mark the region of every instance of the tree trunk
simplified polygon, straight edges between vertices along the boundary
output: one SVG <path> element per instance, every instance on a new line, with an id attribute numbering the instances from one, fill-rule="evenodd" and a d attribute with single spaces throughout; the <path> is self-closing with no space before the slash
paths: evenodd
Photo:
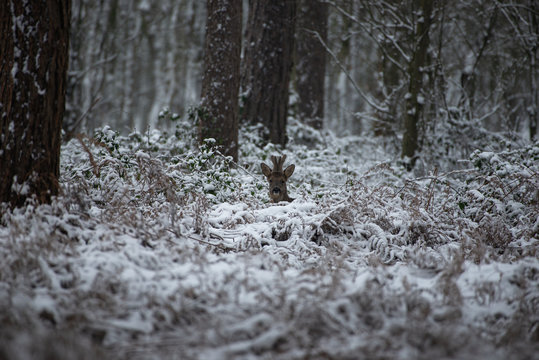
<path id="1" fill-rule="evenodd" d="M 9 202 L 12 207 L 24 205 L 26 199 L 34 197 L 40 202 L 49 202 L 51 197 L 58 194 L 59 159 L 61 140 L 60 136 L 65 104 L 66 75 L 68 64 L 68 54 L 70 14 L 70 0 L 33 0 L 27 1 L 0 1 L 0 82 L 1 86 L 0 95 L 0 202 Z"/>
<path id="2" fill-rule="evenodd" d="M 244 63 L 242 67 L 243 109 L 242 120 L 253 123 L 262 123 L 267 130 L 266 139 L 275 144 L 285 145 L 287 141 L 286 130 L 286 121 L 288 109 L 290 72 L 292 65 L 292 54 L 294 46 L 294 35 L 296 8 L 296 0 L 249 0 L 249 6 Z"/>
<path id="3" fill-rule="evenodd" d="M 416 8 L 420 12 L 417 22 L 414 41 L 415 45 L 408 71 L 409 79 L 409 87 L 407 97 L 404 135 L 402 145 L 402 157 L 407 159 L 407 166 L 410 171 L 414 166 L 419 148 L 418 135 L 418 126 L 421 116 L 424 99 L 420 94 L 422 87 L 423 69 L 425 65 L 429 43 L 429 29 L 432 22 L 432 16 L 433 2 L 430 0 L 415 0 Z"/>
<path id="4" fill-rule="evenodd" d="M 240 75 L 242 0 L 207 0 L 207 17 L 205 43 L 204 70 L 201 99 L 202 111 L 199 115 L 199 133 L 200 141 L 209 138 L 214 138 L 217 146 L 221 146 L 225 155 L 231 156 L 237 161 L 238 153 L 238 102 Z"/>
<path id="5" fill-rule="evenodd" d="M 536 42 L 532 46 L 528 53 L 529 70 L 530 74 L 529 78 L 530 86 L 531 98 L 529 102 L 529 125 L 530 141 L 535 142 L 538 138 L 538 132 L 537 134 L 538 126 L 539 98 L 538 79 L 539 71 L 538 73 L 537 54 L 538 46 Z M 530 1 L 530 6 L 531 10 L 529 15 L 531 20 L 529 30 L 532 40 L 533 38 L 533 34 L 539 34 L 538 8 L 537 4 L 533 1 Z"/>
<path id="6" fill-rule="evenodd" d="M 318 0 L 300 0 L 298 8 L 297 28 L 296 37 L 296 86 L 299 98 L 298 105 L 298 114 L 301 121 L 310 125 L 317 129 L 321 129 L 323 125 L 324 107 L 324 87 L 326 60 L 326 50 L 320 39 L 325 43 L 327 43 L 328 4 Z"/>
<path id="7" fill-rule="evenodd" d="M 530 141 L 534 142 L 538 139 L 537 134 L 538 136 L 538 113 L 539 101 L 537 78 L 538 70 L 537 72 L 536 55 L 536 50 L 535 52 L 530 54 L 529 64 L 530 70 L 530 83 L 531 93 L 530 95 L 531 99 L 530 104 L 532 104 L 528 107 L 529 117 L 529 127 Z"/>

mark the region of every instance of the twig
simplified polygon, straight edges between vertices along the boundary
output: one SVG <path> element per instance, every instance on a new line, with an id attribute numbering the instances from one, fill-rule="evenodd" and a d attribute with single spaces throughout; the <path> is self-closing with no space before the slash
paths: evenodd
<path id="1" fill-rule="evenodd" d="M 83 150 L 89 155 L 89 159 L 91 166 L 92 164 L 93 173 L 96 178 L 100 178 L 100 171 L 99 167 L 95 161 L 93 155 L 90 150 L 84 142 L 81 135 L 80 134 L 75 138 L 77 138 L 83 148 Z"/>
<path id="2" fill-rule="evenodd" d="M 66 141 L 70 140 L 73 136 L 75 131 L 82 121 L 87 117 L 90 112 L 102 99 L 101 97 L 96 97 L 93 101 L 83 114 L 80 116 L 66 135 L 65 138 Z"/>
<path id="3" fill-rule="evenodd" d="M 206 241 L 195 237 L 191 235 L 183 235 L 186 237 L 190 239 L 206 245 L 209 245 L 217 247 L 221 249 L 229 249 L 222 243 L 218 243 L 218 244 Z M 167 230 L 178 237 L 182 236 L 172 229 L 169 228 L 165 230 Z M 217 239 L 224 240 L 223 238 L 216 234 L 212 233 L 209 236 Z M 168 240 L 171 242 L 176 245 L 178 245 L 177 243 L 171 240 Z"/>
<path id="4" fill-rule="evenodd" d="M 361 90 L 353 78 L 350 74 L 327 45 L 322 38 L 318 32 L 309 30 L 305 30 L 311 33 L 318 39 L 325 49 L 331 56 L 344 73 L 360 96 L 371 106 L 377 110 L 383 113 L 390 114 L 387 108 L 382 107 L 374 102 L 374 101 Z"/>
<path id="5" fill-rule="evenodd" d="M 238 163 L 234 161 L 229 159 L 230 158 L 226 156 L 221 153 L 217 150 L 215 150 L 215 154 L 221 157 L 228 162 L 232 163 L 236 167 L 241 170 L 242 170 L 249 175 L 255 179 L 255 180 L 260 181 L 259 176 L 257 176 L 238 164 Z"/>

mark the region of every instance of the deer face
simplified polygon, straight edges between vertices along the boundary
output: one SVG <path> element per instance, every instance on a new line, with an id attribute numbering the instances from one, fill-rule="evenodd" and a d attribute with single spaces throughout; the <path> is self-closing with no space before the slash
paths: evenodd
<path id="1" fill-rule="evenodd" d="M 273 170 L 271 170 L 269 166 L 264 163 L 261 163 L 261 168 L 269 183 L 269 195 L 272 202 L 277 203 L 281 201 L 290 201 L 295 200 L 288 196 L 286 182 L 293 173 L 296 165 L 289 165 L 283 172 L 282 168 L 286 155 L 280 157 L 272 156 L 271 159 L 273 163 Z"/>

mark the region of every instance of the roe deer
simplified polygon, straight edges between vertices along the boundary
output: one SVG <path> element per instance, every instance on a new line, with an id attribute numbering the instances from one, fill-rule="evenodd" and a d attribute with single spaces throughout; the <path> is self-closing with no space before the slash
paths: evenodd
<path id="1" fill-rule="evenodd" d="M 283 165 L 287 155 L 280 156 L 282 157 L 270 156 L 273 164 L 273 170 L 271 170 L 269 166 L 264 163 L 261 163 L 261 168 L 269 183 L 269 195 L 272 202 L 277 203 L 281 201 L 286 201 L 290 202 L 295 199 L 289 197 L 287 191 L 286 182 L 293 173 L 296 165 L 289 165 L 283 172 Z"/>

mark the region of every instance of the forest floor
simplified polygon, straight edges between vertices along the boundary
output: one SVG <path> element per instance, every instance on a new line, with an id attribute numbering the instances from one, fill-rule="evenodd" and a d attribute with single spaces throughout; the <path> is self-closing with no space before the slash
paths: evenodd
<path id="1" fill-rule="evenodd" d="M 297 166 L 288 186 L 293 203 L 269 204 L 266 181 L 260 171 L 260 163 L 280 151 L 272 146 L 261 146 L 256 127 L 241 129 L 240 162 L 233 163 L 208 147 L 197 148 L 191 124 L 180 121 L 172 132 L 153 131 L 122 136 L 106 127 L 92 136 L 75 138 L 62 147 L 61 178 L 62 194 L 50 205 L 32 206 L 12 211 L 0 208 L 0 359 L 361 359 L 538 359 L 539 347 L 539 142 L 496 152 L 480 148 L 456 167 L 432 169 L 420 177 L 406 173 L 378 140 L 361 137 L 338 138 L 329 132 L 319 132 L 290 121 L 286 163 Z"/>

